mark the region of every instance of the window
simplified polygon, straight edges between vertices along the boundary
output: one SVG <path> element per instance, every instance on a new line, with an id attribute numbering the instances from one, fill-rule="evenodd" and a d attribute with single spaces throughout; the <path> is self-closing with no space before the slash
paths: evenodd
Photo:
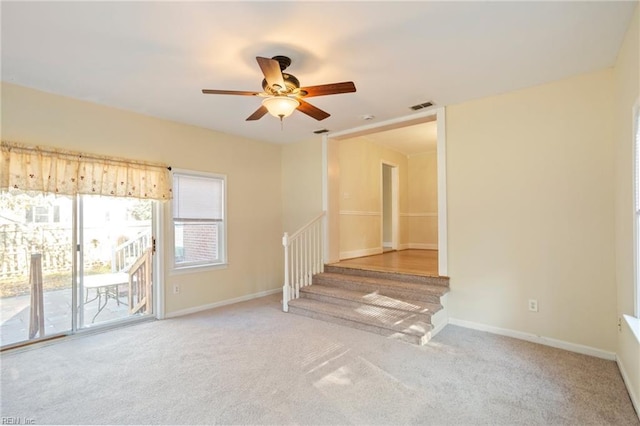
<path id="1" fill-rule="evenodd" d="M 25 221 L 28 223 L 56 223 L 60 222 L 60 209 L 58 205 L 41 205 L 31 206 L 31 205 L 26 207 L 25 212 Z"/>
<path id="2" fill-rule="evenodd" d="M 225 200 L 226 178 L 220 175 L 175 171 L 173 177 L 174 268 L 218 265 L 226 263 L 225 230 Z"/>

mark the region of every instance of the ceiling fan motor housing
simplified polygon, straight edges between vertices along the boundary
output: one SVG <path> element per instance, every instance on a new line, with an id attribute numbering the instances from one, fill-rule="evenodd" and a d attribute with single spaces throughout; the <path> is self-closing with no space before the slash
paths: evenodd
<path id="1" fill-rule="evenodd" d="M 278 55 L 271 58 L 279 63 L 281 71 L 284 71 L 287 67 L 291 65 L 291 61 L 292 62 L 290 58 L 285 56 Z"/>
<path id="2" fill-rule="evenodd" d="M 299 88 L 300 84 L 299 80 L 294 76 L 290 74 L 286 73 L 281 73 L 286 87 L 285 93 L 290 93 Z M 265 92 L 275 95 L 279 94 L 273 90 L 269 85 L 265 78 L 262 81 L 262 87 Z"/>

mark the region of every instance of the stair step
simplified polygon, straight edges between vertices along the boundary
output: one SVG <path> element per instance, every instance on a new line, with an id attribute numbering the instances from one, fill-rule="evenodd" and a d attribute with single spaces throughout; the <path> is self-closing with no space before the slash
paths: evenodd
<path id="1" fill-rule="evenodd" d="M 378 278 L 366 276 L 338 274 L 338 273 L 325 272 L 313 276 L 312 283 L 331 287 L 340 287 L 349 290 L 365 292 L 371 292 L 376 291 L 382 295 L 439 304 L 441 296 L 445 294 L 449 291 L 448 287 L 436 285 L 422 284 L 410 282 L 405 282 L 383 278 Z"/>
<path id="2" fill-rule="evenodd" d="M 377 271 L 365 269 L 332 265 L 329 264 L 324 266 L 324 272 L 335 273 L 346 275 L 351 275 L 375 278 L 379 278 L 422 284 L 436 285 L 448 287 L 449 285 L 449 277 L 445 276 L 436 276 L 422 275 L 406 273 L 385 271 Z"/>
<path id="3" fill-rule="evenodd" d="M 352 290 L 336 287 L 331 287 L 320 285 L 311 285 L 300 289 L 300 296 L 311 299 L 348 307 L 357 307 L 365 304 L 390 309 L 401 311 L 407 313 L 413 313 L 417 315 L 426 322 L 431 323 L 431 316 L 442 309 L 442 305 L 438 303 L 431 303 L 422 301 L 406 300 L 402 298 L 386 296 L 378 293 L 377 291 L 367 292 Z"/>
<path id="4" fill-rule="evenodd" d="M 290 312 L 347 326 L 406 341 L 410 343 L 421 345 L 427 343 L 431 336 L 432 325 L 417 318 L 416 314 L 370 305 L 349 308 L 338 305 L 305 298 L 301 298 L 289 301 L 289 308 Z"/>

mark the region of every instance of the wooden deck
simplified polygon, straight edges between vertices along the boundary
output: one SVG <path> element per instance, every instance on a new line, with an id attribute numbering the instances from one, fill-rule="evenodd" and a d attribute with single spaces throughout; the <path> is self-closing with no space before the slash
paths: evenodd
<path id="1" fill-rule="evenodd" d="M 424 250 L 410 249 L 408 250 L 394 251 L 386 252 L 382 254 L 368 256 L 344 260 L 331 264 L 337 266 L 378 271 L 399 272 L 431 276 L 438 276 L 438 250 Z"/>

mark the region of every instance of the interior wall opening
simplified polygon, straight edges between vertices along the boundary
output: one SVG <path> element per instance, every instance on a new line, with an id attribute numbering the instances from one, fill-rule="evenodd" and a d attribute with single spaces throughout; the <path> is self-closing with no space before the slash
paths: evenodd
<path id="1" fill-rule="evenodd" d="M 331 135 L 325 139 L 327 173 L 325 181 L 325 207 L 327 211 L 328 233 L 328 244 L 327 257 L 330 263 L 366 256 L 377 255 L 390 250 L 430 250 L 438 254 L 442 245 L 446 249 L 446 234 L 440 231 L 443 224 L 439 220 L 447 204 L 441 205 L 441 199 L 446 200 L 444 189 L 444 128 L 444 110 L 440 109 L 416 118 L 384 123 L 376 127 L 363 128 Z M 397 202 L 396 239 L 393 239 L 391 214 L 392 210 L 389 198 L 392 194 L 390 182 L 393 170 L 397 173 Z M 435 259 L 439 274 L 446 270 L 446 252 L 444 259 Z"/>

